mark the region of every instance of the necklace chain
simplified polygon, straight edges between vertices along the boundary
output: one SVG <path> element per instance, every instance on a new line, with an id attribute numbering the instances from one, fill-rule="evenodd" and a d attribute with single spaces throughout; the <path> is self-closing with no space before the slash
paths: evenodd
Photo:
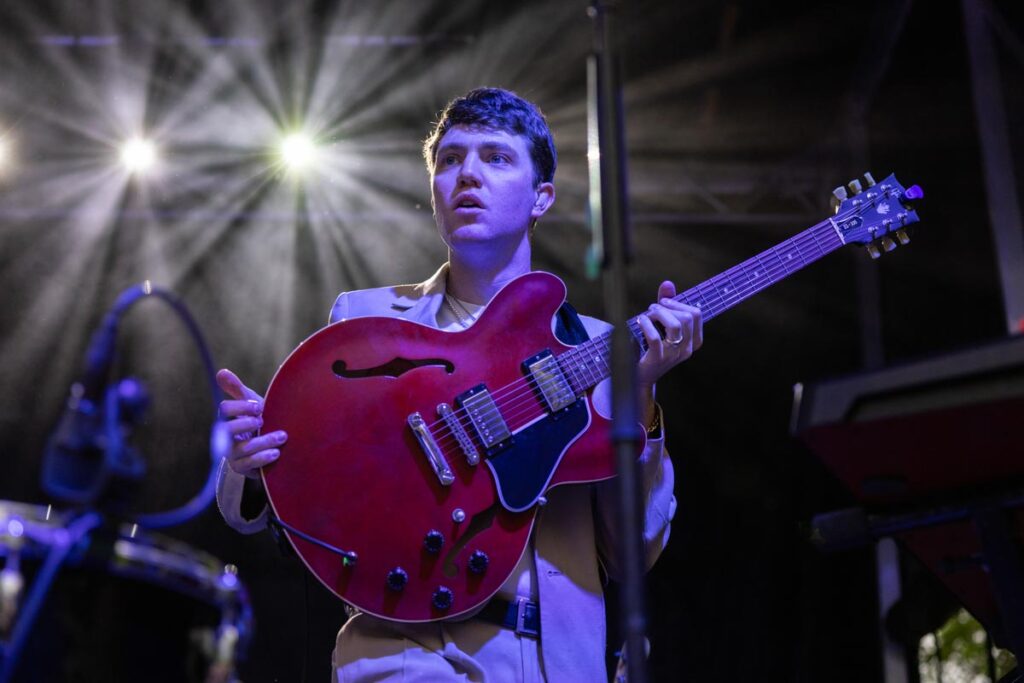
<path id="1" fill-rule="evenodd" d="M 444 298 L 446 303 L 455 316 L 460 325 L 464 328 L 468 328 L 476 319 L 472 313 L 457 299 L 456 299 L 447 292 L 444 292 Z M 459 309 L 461 308 L 464 313 L 464 315 Z"/>

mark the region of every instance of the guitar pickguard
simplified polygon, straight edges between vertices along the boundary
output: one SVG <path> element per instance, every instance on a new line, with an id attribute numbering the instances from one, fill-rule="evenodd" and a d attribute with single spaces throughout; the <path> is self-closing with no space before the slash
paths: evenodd
<path id="1" fill-rule="evenodd" d="M 549 414 L 513 434 L 512 444 L 485 461 L 494 475 L 499 499 L 504 507 L 513 512 L 525 511 L 534 505 L 546 489 L 565 452 L 590 425 L 590 411 L 587 401 L 582 398 L 558 413 L 558 420 Z"/>

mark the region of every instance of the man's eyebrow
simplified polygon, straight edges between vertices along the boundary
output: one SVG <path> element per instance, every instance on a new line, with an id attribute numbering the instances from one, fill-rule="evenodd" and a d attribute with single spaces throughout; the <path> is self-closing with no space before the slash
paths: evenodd
<path id="1" fill-rule="evenodd" d="M 488 151 L 499 151 L 514 155 L 517 151 L 509 144 L 501 140 L 484 140 L 478 146 L 482 149 Z M 437 153 L 438 156 L 445 152 L 463 152 L 469 147 L 461 143 L 450 142 L 444 144 L 438 148 Z"/>
<path id="2" fill-rule="evenodd" d="M 439 147 L 437 151 L 437 155 L 440 156 L 442 152 L 446 152 L 455 151 L 460 152 L 465 150 L 466 146 L 462 144 L 456 143 L 445 143 Z"/>
<path id="3" fill-rule="evenodd" d="M 509 144 L 500 140 L 486 140 L 480 145 L 483 149 L 491 151 L 499 151 L 511 154 L 515 154 L 515 149 Z"/>

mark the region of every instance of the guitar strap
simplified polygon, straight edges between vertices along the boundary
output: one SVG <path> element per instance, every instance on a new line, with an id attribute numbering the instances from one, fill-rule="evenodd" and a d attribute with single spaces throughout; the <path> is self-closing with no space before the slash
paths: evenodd
<path id="1" fill-rule="evenodd" d="M 573 306 L 567 302 L 564 302 L 556 314 L 555 336 L 564 344 L 575 346 L 590 339 L 589 335 L 586 330 L 577 312 Z"/>

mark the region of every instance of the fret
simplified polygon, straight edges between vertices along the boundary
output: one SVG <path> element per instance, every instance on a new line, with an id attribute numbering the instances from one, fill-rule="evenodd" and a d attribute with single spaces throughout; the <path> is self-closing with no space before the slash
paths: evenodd
<path id="1" fill-rule="evenodd" d="M 648 346 L 647 342 L 636 318 L 632 318 L 627 323 L 629 329 L 634 340 L 643 351 L 647 350 Z"/>
<path id="2" fill-rule="evenodd" d="M 842 238 L 835 232 L 830 223 L 825 223 L 813 228 L 826 244 L 828 253 L 844 245 Z"/>
<path id="3" fill-rule="evenodd" d="M 798 270 L 803 266 L 804 260 L 803 256 L 798 244 L 794 238 L 789 238 L 784 243 L 784 257 L 787 264 L 788 272 L 792 273 Z"/>
<path id="4" fill-rule="evenodd" d="M 791 239 L 799 257 L 799 261 L 795 270 L 799 269 L 806 265 L 809 262 L 807 252 L 806 241 L 806 236 L 802 235 L 798 235 Z M 805 238 L 802 242 L 801 237 Z"/>
<path id="5" fill-rule="evenodd" d="M 777 262 L 777 268 L 785 274 L 776 278 L 776 282 L 777 281 L 788 275 L 790 271 L 787 270 L 786 265 L 780 255 L 778 251 L 778 247 L 775 246 L 765 252 L 766 254 L 770 252 Z"/>
<path id="6" fill-rule="evenodd" d="M 710 309 L 705 311 L 705 319 L 709 319 L 728 308 L 720 295 L 718 290 L 709 281 L 696 286 L 702 293 L 702 297 L 707 298 L 707 294 L 703 292 L 706 290 L 715 296 L 717 302 L 712 301 Z"/>
<path id="7" fill-rule="evenodd" d="M 558 358 L 558 364 L 562 371 L 563 375 L 567 377 L 571 388 L 575 395 L 579 395 L 585 388 L 583 381 L 578 372 L 577 364 L 578 348 L 573 348 Z"/>
<path id="8" fill-rule="evenodd" d="M 818 248 L 819 253 L 818 256 L 823 256 L 828 252 L 822 248 L 820 241 L 818 232 L 812 229 L 806 232 L 812 237 L 814 245 Z"/>

